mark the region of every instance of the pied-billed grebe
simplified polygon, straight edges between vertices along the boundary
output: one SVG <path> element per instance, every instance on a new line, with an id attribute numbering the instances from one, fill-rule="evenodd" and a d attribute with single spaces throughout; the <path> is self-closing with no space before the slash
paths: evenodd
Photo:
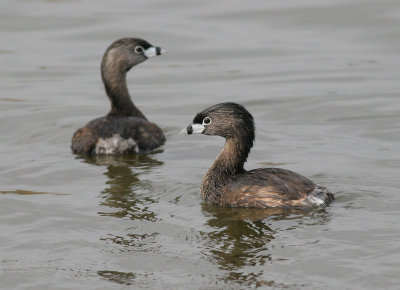
<path id="1" fill-rule="evenodd" d="M 154 46 L 142 39 L 134 38 L 124 38 L 113 42 L 106 50 L 101 65 L 101 74 L 105 87 L 106 92 L 111 102 L 111 109 L 107 116 L 98 118 L 91 121 L 82 128 L 78 129 L 73 136 L 71 147 L 72 151 L 77 154 L 120 154 L 136 152 L 149 152 L 163 144 L 165 141 L 165 136 L 159 127 L 153 123 L 149 122 L 142 112 L 135 106 L 131 100 L 126 83 L 126 73 L 134 66 L 144 61 L 149 57 L 160 55 L 165 51 L 162 48 Z"/>
<path id="2" fill-rule="evenodd" d="M 289 170 L 277 168 L 263 168 L 247 171 L 243 168 L 255 138 L 255 128 L 252 115 L 241 105 L 229 102 L 215 105 L 197 114 L 194 119 L 192 124 L 181 131 L 185 134 L 199 134 L 223 136 L 226 140 L 225 146 L 210 168 L 202 181 L 201 190 L 202 197 L 206 202 L 222 206 L 264 208 L 308 209 L 327 205 L 334 199 L 333 195 L 324 187 L 315 184 L 309 179 Z"/>

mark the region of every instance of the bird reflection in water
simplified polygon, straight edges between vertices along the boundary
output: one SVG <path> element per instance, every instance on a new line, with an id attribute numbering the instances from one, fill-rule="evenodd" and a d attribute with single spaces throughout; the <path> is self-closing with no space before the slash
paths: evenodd
<path id="1" fill-rule="evenodd" d="M 212 259 L 219 264 L 221 269 L 225 271 L 226 275 L 221 278 L 228 282 L 238 282 L 242 285 L 252 286 L 257 285 L 261 286 L 270 283 L 270 281 L 261 281 L 262 269 L 258 272 L 247 273 L 242 269 L 247 266 L 261 266 L 271 259 L 268 249 L 268 244 L 274 237 L 274 232 L 267 224 L 264 219 L 272 214 L 268 210 L 262 209 L 230 208 L 220 207 L 211 205 L 203 204 L 203 211 L 205 215 L 209 217 L 207 224 L 214 230 L 208 233 L 209 236 L 206 255 L 211 256 Z"/>
<path id="2" fill-rule="evenodd" d="M 150 210 L 147 205 L 156 202 L 156 198 L 152 197 L 151 182 L 139 178 L 140 175 L 145 175 L 152 171 L 156 167 L 160 166 L 164 163 L 154 159 L 149 155 L 136 154 L 137 155 L 104 156 L 90 157 L 85 157 L 85 163 L 94 164 L 100 166 L 106 166 L 107 170 L 103 174 L 108 177 L 106 183 L 107 187 L 100 193 L 103 199 L 100 203 L 101 206 L 106 206 L 111 211 L 104 211 L 98 212 L 99 215 L 106 216 L 111 216 L 125 219 L 155 221 L 156 219 L 156 214 Z"/>
<path id="3" fill-rule="evenodd" d="M 264 265 L 280 259 L 276 257 L 272 257 L 270 243 L 280 231 L 287 230 L 285 226 L 287 221 L 290 228 L 296 228 L 293 224 L 296 220 L 299 227 L 315 224 L 320 224 L 329 221 L 330 217 L 323 209 L 319 211 L 310 213 L 298 212 L 286 212 L 282 210 L 272 209 L 240 208 L 229 208 L 203 204 L 202 208 L 204 215 L 208 217 L 207 224 L 212 230 L 207 233 L 208 238 L 205 245 L 207 249 L 204 254 L 214 262 L 218 263 L 221 269 L 225 274 L 221 278 L 227 282 L 236 282 L 243 286 L 254 287 L 264 286 L 281 288 L 292 287 L 299 287 L 302 285 L 286 285 L 266 279 L 267 275 Z M 280 224 L 277 229 L 272 229 L 270 226 L 276 225 Z"/>
<path id="4" fill-rule="evenodd" d="M 106 209 L 98 212 L 99 215 L 131 220 L 133 221 L 132 227 L 125 229 L 121 232 L 116 231 L 99 238 L 107 243 L 111 243 L 120 246 L 115 250 L 118 252 L 141 251 L 152 251 L 154 244 L 152 240 L 156 237 L 158 233 L 152 232 L 138 232 L 134 230 L 135 225 L 139 225 L 145 222 L 154 222 L 158 221 L 157 214 L 151 210 L 149 205 L 158 201 L 158 198 L 154 196 L 154 188 L 151 181 L 146 181 L 142 176 L 154 171 L 154 168 L 163 165 L 163 162 L 153 159 L 151 155 L 144 155 L 138 154 L 134 155 L 84 157 L 86 163 L 107 167 L 104 173 L 107 178 L 105 189 L 101 193 L 102 198 L 100 205 Z M 126 285 L 131 285 L 137 277 L 135 273 L 110 270 L 103 270 L 96 272 L 100 277 L 115 283 Z"/>
<path id="5" fill-rule="evenodd" d="M 97 274 L 104 279 L 108 280 L 112 282 L 124 285 L 132 285 L 136 277 L 137 276 L 133 273 L 128 272 L 112 271 L 105 270 L 103 271 L 98 271 Z"/>

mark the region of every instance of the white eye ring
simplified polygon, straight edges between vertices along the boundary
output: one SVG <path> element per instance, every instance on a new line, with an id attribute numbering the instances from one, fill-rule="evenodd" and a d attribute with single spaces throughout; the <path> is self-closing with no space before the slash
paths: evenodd
<path id="1" fill-rule="evenodd" d="M 137 53 L 138 54 L 142 54 L 144 52 L 144 48 L 141 46 L 136 46 L 134 50 L 136 54 Z"/>
<path id="2" fill-rule="evenodd" d="M 211 124 L 212 121 L 211 118 L 207 117 L 206 116 L 203 120 L 202 124 L 204 125 L 208 125 Z"/>

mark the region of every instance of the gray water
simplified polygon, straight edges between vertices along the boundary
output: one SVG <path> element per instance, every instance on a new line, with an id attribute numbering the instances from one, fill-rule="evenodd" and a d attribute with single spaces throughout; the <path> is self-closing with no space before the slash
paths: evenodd
<path id="1" fill-rule="evenodd" d="M 266 289 L 393 289 L 399 287 L 400 249 L 400 82 L 400 1 L 342 1 L 207 1 L 157 0 L 153 1 L 3 0 L 0 5 L 0 137 L 0 289 L 245 289 L 258 287 Z M 254 116 L 257 128 L 256 144 L 251 153 L 246 168 L 277 166 L 296 171 L 329 188 L 336 196 L 336 202 L 324 210 L 306 213 L 272 214 L 263 210 L 218 208 L 204 204 L 200 197 L 199 188 L 203 175 L 223 146 L 223 138 L 204 136 L 179 136 L 177 132 L 190 123 L 196 113 L 213 104 L 226 101 L 242 103 Z M 169 140 L 159 151 L 148 155 L 110 158 L 84 159 L 70 154 L 70 139 L 75 130 L 93 118 L 105 115 L 110 107 L 100 79 L 99 66 L 104 50 L 114 40 L 125 36 L 141 37 L 168 50 L 168 54 L 154 58 L 132 69 L 128 76 L 128 85 L 134 101 L 150 120 L 161 126 Z"/>

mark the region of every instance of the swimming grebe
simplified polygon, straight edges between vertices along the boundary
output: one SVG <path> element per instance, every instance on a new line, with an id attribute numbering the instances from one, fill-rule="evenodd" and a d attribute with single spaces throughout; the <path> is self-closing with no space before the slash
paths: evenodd
<path id="1" fill-rule="evenodd" d="M 162 131 L 156 124 L 149 122 L 142 112 L 135 106 L 131 100 L 126 83 L 126 73 L 134 66 L 144 61 L 149 57 L 160 55 L 165 51 L 162 48 L 154 46 L 142 39 L 136 38 L 124 38 L 113 42 L 106 50 L 101 65 L 101 74 L 107 95 L 111 102 L 111 109 L 107 116 L 98 118 L 91 121 L 82 128 L 78 129 L 73 136 L 71 147 L 73 153 L 80 154 L 120 154 L 136 152 L 149 152 L 162 145 L 165 141 L 165 137 Z"/>
<path id="2" fill-rule="evenodd" d="M 208 171 L 201 184 L 201 196 L 208 203 L 224 206 L 237 207 L 270 208 L 295 209 L 308 209 L 327 205 L 335 198 L 326 188 L 315 184 L 309 179 L 289 170 L 277 168 L 263 168 L 246 171 L 244 165 L 255 140 L 255 127 L 252 115 L 241 105 L 229 102 L 215 105 L 197 114 L 191 124 L 180 133 L 189 134 L 217 135 L 226 138 L 225 146 Z"/>

